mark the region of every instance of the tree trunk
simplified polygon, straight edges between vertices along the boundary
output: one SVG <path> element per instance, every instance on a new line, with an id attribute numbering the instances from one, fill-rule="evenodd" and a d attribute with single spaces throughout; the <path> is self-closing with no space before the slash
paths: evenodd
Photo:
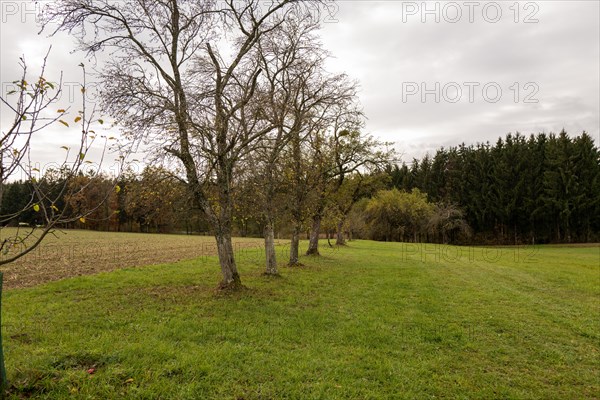
<path id="1" fill-rule="evenodd" d="M 265 221 L 264 232 L 265 247 L 266 263 L 266 268 L 265 275 L 278 275 L 275 249 L 274 240 L 274 224 L 272 220 L 268 219 Z"/>
<path id="2" fill-rule="evenodd" d="M 313 217 L 313 222 L 309 240 L 309 247 L 306 254 L 309 255 L 319 255 L 318 245 L 320 233 L 321 223 L 321 217 L 320 213 L 316 213 Z"/>
<path id="3" fill-rule="evenodd" d="M 292 232 L 292 236 L 290 246 L 290 257 L 288 265 L 291 266 L 300 266 L 299 259 L 299 244 L 300 228 L 300 224 L 294 223 Z"/>
<path id="4" fill-rule="evenodd" d="M 344 238 L 343 226 L 345 222 L 343 218 L 338 221 L 337 225 L 336 244 L 337 246 L 341 246 L 346 245 L 346 242 Z"/>
<path id="5" fill-rule="evenodd" d="M 292 222 L 293 226 L 290 247 L 290 251 L 289 266 L 297 266 L 301 265 L 299 261 L 299 245 L 301 230 L 304 219 L 304 206 L 307 192 L 303 179 L 302 158 L 302 154 L 300 133 L 297 128 L 294 132 L 291 140 L 293 155 L 293 182 L 294 184 L 291 208 Z"/>
<path id="6" fill-rule="evenodd" d="M 225 226 L 216 230 L 215 237 L 216 239 L 220 265 L 223 278 L 219 286 L 220 289 L 237 289 L 241 287 L 241 281 L 238 273 L 234 256 L 234 251 L 231 238 L 231 231 L 229 227 Z"/>

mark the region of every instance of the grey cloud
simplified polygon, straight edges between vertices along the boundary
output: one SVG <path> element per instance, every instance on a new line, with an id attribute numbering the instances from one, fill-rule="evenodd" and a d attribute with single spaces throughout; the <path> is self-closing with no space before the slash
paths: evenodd
<path id="1" fill-rule="evenodd" d="M 402 22 L 402 9 L 409 3 L 397 1 L 339 1 L 338 23 L 325 24 L 322 34 L 324 45 L 335 55 L 329 64 L 334 69 L 346 72 L 361 82 L 361 101 L 368 116 L 367 129 L 384 140 L 395 140 L 407 160 L 434 152 L 437 147 L 468 143 L 493 141 L 509 132 L 531 133 L 557 131 L 564 128 L 574 135 L 586 130 L 600 141 L 600 65 L 599 2 L 537 1 L 539 24 L 514 23 L 509 8 L 514 2 L 498 2 L 503 8 L 503 19 L 495 24 L 486 22 L 476 13 L 476 23 L 469 23 L 465 14 L 459 23 L 436 22 L 421 23 L 418 16 L 411 16 L 406 23 Z M 14 79 L 18 75 L 17 58 L 24 53 L 29 60 L 39 59 L 52 42 L 51 73 L 55 75 L 62 69 L 69 80 L 78 81 L 81 74 L 76 65 L 85 59 L 82 53 L 70 54 L 76 43 L 66 35 L 51 39 L 36 34 L 38 30 L 31 18 L 24 21 L 14 17 L 1 26 L 1 78 L 3 82 Z M 499 103 L 490 103 L 481 98 L 481 91 L 471 104 L 465 94 L 459 103 L 433 102 L 430 95 L 424 104 L 415 96 L 407 102 L 402 101 L 403 82 L 427 82 L 429 88 L 437 81 L 442 85 L 449 82 L 498 82 L 504 93 Z M 515 103 L 510 87 L 516 81 L 521 87 L 521 97 L 526 93 L 522 86 L 529 81 L 539 85 L 538 104 Z M 65 130 L 55 129 L 52 134 L 44 136 L 44 152 L 40 152 L 40 158 L 52 159 L 51 146 L 59 147 Z M 521 8 L 520 19 L 525 15 Z"/>

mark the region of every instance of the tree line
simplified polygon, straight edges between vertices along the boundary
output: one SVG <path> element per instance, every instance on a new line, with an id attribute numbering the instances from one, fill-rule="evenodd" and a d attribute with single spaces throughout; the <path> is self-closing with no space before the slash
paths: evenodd
<path id="1" fill-rule="evenodd" d="M 558 134 L 538 134 L 527 137 L 521 134 L 509 134 L 504 138 L 499 138 L 495 144 L 483 143 L 468 146 L 464 144 L 446 149 L 440 148 L 433 157 L 428 155 L 419 160 L 415 158 L 410 167 L 406 164 L 390 166 L 387 171 L 391 179 L 391 186 L 406 191 L 417 189 L 427 194 L 428 201 L 460 209 L 472 232 L 472 237 L 459 239 L 463 242 L 499 244 L 536 243 L 560 243 L 597 241 L 600 237 L 600 153 L 591 136 L 584 132 L 580 135 L 571 137 L 563 130 Z"/>
<path id="2" fill-rule="evenodd" d="M 326 237 L 341 246 L 350 237 L 390 241 L 499 244 L 581 242 L 597 240 L 600 229 L 600 153 L 592 138 L 586 133 L 572 138 L 564 131 L 559 134 L 509 135 L 492 145 L 488 143 L 439 149 L 434 157 L 426 156 L 409 166 L 388 163 L 390 153 L 378 152 L 381 144 L 356 132 L 345 132 L 313 148 L 306 142 L 296 157 L 286 156 L 262 171 L 268 178 L 247 165 L 248 174 L 241 174 L 233 180 L 235 188 L 232 210 L 232 233 L 236 236 L 262 237 L 265 233 L 277 238 L 304 237 L 308 240 Z M 55 207 L 66 208 L 70 219 L 61 227 L 98 230 L 157 233 L 212 234 L 212 227 L 175 171 L 159 166 L 147 166 L 141 173 L 127 171 L 119 176 L 116 188 L 113 179 L 99 175 L 60 176 L 59 171 L 48 171 L 37 184 L 51 193 L 53 188 L 69 187 L 68 195 L 58 199 Z M 3 215 L 16 215 L 4 223 L 12 226 L 42 224 L 41 216 L 31 207 L 32 185 L 27 180 L 5 184 L 1 207 Z M 341 160 L 360 148 L 363 154 L 350 163 Z M 284 154 L 294 151 L 294 142 L 283 147 Z M 76 217 L 87 211 L 83 222 Z M 306 163 L 301 169 L 296 165 L 298 161 Z M 311 252 L 319 252 L 314 243 Z M 270 186 L 267 190 L 263 187 L 267 181 Z"/>

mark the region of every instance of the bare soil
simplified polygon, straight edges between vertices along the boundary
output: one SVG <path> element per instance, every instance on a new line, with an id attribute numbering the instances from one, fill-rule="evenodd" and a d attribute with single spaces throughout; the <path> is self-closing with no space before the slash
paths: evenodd
<path id="1" fill-rule="evenodd" d="M 14 262 L 0 267 L 4 274 L 4 288 L 29 287 L 56 280 L 125 268 L 174 262 L 216 255 L 217 251 L 214 238 L 209 236 L 101 232 L 74 230 L 56 231 L 55 235 L 48 236 L 38 248 Z M 234 238 L 234 250 L 264 247 L 263 240 L 254 238 Z M 9 227 L 1 230 L 4 237 L 10 234 Z M 8 257 L 10 254 L 1 257 Z"/>

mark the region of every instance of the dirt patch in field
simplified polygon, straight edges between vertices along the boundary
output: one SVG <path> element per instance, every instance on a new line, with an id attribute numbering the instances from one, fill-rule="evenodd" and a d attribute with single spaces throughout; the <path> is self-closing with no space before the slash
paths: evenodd
<path id="1" fill-rule="evenodd" d="M 47 282 L 78 276 L 94 274 L 124 268 L 160 264 L 217 255 L 217 251 L 214 238 L 205 236 L 144 234 L 83 231 L 62 231 L 48 238 L 35 250 L 14 262 L 0 267 L 4 274 L 4 288 L 30 287 Z M 236 238 L 233 245 L 237 253 L 249 249 L 262 248 L 263 239 L 245 238 Z M 3 230 L 3 237 L 10 233 Z"/>

